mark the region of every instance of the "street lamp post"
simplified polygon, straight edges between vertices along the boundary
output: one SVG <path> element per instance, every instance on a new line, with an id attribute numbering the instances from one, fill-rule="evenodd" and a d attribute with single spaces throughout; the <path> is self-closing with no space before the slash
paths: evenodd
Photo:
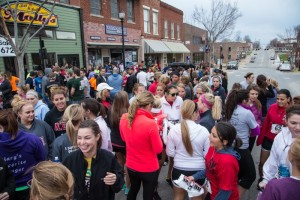
<path id="1" fill-rule="evenodd" d="M 221 44 L 220 47 L 220 58 L 219 63 L 220 61 L 220 65 L 219 69 L 223 70 L 222 69 L 222 51 L 223 49 Z"/>
<path id="2" fill-rule="evenodd" d="M 124 41 L 125 43 L 124 38 L 124 27 L 123 23 L 124 24 L 125 13 L 126 12 L 122 11 L 119 13 L 119 17 L 121 21 L 122 37 L 122 61 L 124 69 L 125 67 L 125 48 Z"/>

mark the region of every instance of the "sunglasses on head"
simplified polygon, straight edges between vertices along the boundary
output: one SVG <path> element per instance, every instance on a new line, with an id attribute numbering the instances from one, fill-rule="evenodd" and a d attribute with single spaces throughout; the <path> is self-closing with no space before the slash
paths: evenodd
<path id="1" fill-rule="evenodd" d="M 169 93 L 169 95 L 173 96 L 171 97 L 178 96 L 179 93 Z"/>

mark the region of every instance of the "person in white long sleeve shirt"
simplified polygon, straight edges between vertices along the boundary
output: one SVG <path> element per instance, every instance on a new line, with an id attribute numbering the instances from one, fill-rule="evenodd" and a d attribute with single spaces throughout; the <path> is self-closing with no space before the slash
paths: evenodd
<path id="1" fill-rule="evenodd" d="M 146 88 L 147 86 L 148 78 L 147 73 L 142 70 L 139 72 L 138 71 L 137 77 L 138 83 L 142 83 Z"/>
<path id="2" fill-rule="evenodd" d="M 259 184 L 259 188 L 264 188 L 269 181 L 282 175 L 278 174 L 279 170 L 279 166 L 286 163 L 286 167 L 290 166 L 289 165 L 286 161 L 288 153 L 290 146 L 295 139 L 296 138 L 300 138 L 300 105 L 295 104 L 295 105 L 289 107 L 286 111 L 286 123 L 287 127 L 283 127 L 280 132 L 275 138 L 272 147 L 270 155 L 263 167 L 263 179 Z"/>
<path id="3" fill-rule="evenodd" d="M 182 117 L 181 123 L 173 126 L 170 131 L 168 135 L 166 151 L 167 155 L 174 158 L 174 165 L 172 171 L 173 190 L 174 194 L 174 199 L 183 199 L 185 194 L 185 190 L 179 187 L 174 181 L 178 179 L 182 173 L 186 176 L 190 176 L 201 170 L 205 170 L 205 156 L 208 150 L 210 145 L 209 140 L 209 133 L 206 128 L 200 125 L 195 123 L 195 121 L 198 117 L 199 112 L 198 107 L 196 103 L 190 100 L 187 100 L 183 102 L 181 111 Z M 204 183 L 200 181 L 195 181 L 202 185 Z"/>

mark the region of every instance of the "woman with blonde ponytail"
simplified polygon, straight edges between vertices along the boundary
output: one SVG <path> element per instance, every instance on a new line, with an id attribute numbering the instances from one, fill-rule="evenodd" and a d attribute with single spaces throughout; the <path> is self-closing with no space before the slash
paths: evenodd
<path id="1" fill-rule="evenodd" d="M 71 105 L 67 107 L 62 118 L 62 121 L 64 121 L 66 125 L 66 133 L 62 135 L 55 139 L 53 146 L 52 160 L 54 160 L 58 158 L 59 161 L 63 161 L 69 154 L 77 149 L 77 135 L 76 135 L 78 128 L 80 124 L 83 120 L 84 114 L 82 107 L 78 104 L 71 104 Z"/>
<path id="2" fill-rule="evenodd" d="M 220 97 L 218 96 L 214 96 L 213 94 L 209 93 L 203 93 L 199 98 L 197 104 L 199 108 L 200 115 L 200 119 L 199 124 L 203 126 L 210 132 L 214 126 L 216 122 L 217 121 L 221 119 L 222 107 L 222 101 Z"/>
<path id="3" fill-rule="evenodd" d="M 131 187 L 127 197 L 127 199 L 135 199 L 139 191 L 141 184 L 143 185 L 143 200 L 152 200 L 155 189 L 157 185 L 159 170 L 159 164 L 157 154 L 161 153 L 163 148 L 162 142 L 159 133 L 158 127 L 151 113 L 151 109 L 154 102 L 154 97 L 150 92 L 146 91 L 137 96 L 129 107 L 128 113 L 122 115 L 120 122 L 120 132 L 122 139 L 126 144 L 126 165 L 131 183 Z"/>
<path id="4" fill-rule="evenodd" d="M 195 123 L 195 121 L 198 117 L 199 110 L 197 104 L 191 100 L 184 100 L 181 110 L 181 115 L 182 117 L 181 122 L 173 126 L 170 130 L 168 136 L 167 145 L 166 149 L 167 155 L 174 158 L 174 164 L 172 172 L 174 199 L 184 199 L 185 194 L 185 190 L 179 187 L 174 181 L 178 179 L 182 173 L 186 176 L 190 176 L 194 174 L 199 171 L 203 172 L 202 176 L 196 181 L 200 184 L 204 182 L 205 176 L 205 156 L 209 148 L 209 133 L 206 128 L 200 125 Z M 203 198 L 201 196 L 191 198 L 194 200 Z"/>

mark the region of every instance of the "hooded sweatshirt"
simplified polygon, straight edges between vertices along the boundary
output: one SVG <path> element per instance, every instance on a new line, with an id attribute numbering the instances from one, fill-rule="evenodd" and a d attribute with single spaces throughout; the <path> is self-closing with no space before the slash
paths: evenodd
<path id="1" fill-rule="evenodd" d="M 53 71 L 52 70 L 51 68 L 45 68 L 45 74 L 42 79 L 42 94 L 45 94 L 45 90 L 46 86 L 49 82 L 48 74 Z"/>
<path id="2" fill-rule="evenodd" d="M 33 134 L 29 134 L 21 130 L 20 130 L 17 135 L 15 139 L 11 139 L 11 134 L 0 132 L 0 155 L 4 160 L 7 164 L 8 167 L 13 174 L 15 178 L 16 183 L 16 187 L 27 186 L 27 182 L 32 179 L 32 167 L 42 161 L 46 160 L 46 155 L 45 150 L 41 141 L 38 137 Z"/>
<path id="3" fill-rule="evenodd" d="M 45 122 L 40 120 L 34 119 L 32 125 L 29 129 L 24 126 L 23 124 L 19 123 L 19 129 L 35 135 L 40 138 L 45 149 L 48 159 L 51 159 L 52 157 L 52 143 L 53 143 L 55 139 L 55 135 L 52 128 Z"/>
<path id="4" fill-rule="evenodd" d="M 49 110 L 49 107 L 45 104 L 41 101 L 43 100 L 39 100 L 35 106 L 34 105 L 35 118 L 39 120 L 44 120 L 46 114 Z"/>
<path id="5" fill-rule="evenodd" d="M 187 151 L 185 147 L 182 139 L 181 124 L 177 124 L 172 127 L 168 135 L 166 150 L 167 155 L 174 158 L 174 168 L 181 170 L 193 171 L 204 170 L 205 168 L 205 156 L 209 148 L 209 133 L 207 129 L 191 120 L 185 120 L 187 124 L 189 131 L 189 135 L 190 139 L 193 149 L 193 155 L 191 156 Z"/>

